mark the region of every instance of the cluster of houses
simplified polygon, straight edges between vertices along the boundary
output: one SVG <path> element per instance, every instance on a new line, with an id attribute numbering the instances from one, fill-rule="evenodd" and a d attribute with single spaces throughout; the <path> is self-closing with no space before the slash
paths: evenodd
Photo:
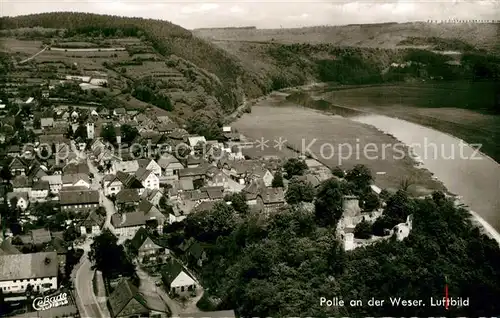
<path id="1" fill-rule="evenodd" d="M 201 286 L 188 267 L 195 270 L 203 265 L 206 255 L 203 245 L 195 240 L 186 241 L 176 249 L 176 256 L 155 236 L 150 235 L 152 229 L 161 234 L 165 225 L 181 221 L 190 214 L 209 209 L 232 193 L 243 193 L 252 211 L 267 216 L 285 205 L 285 187 L 271 187 L 275 175 L 283 163 L 279 153 L 259 152 L 251 141 L 228 127 L 223 127 L 224 140 L 209 140 L 201 136 L 191 135 L 161 114 L 131 112 L 120 108 L 103 111 L 75 109 L 59 109 L 40 115 L 40 127 L 36 132 L 36 141 L 33 145 L 9 146 L 6 155 L 11 158 L 8 166 L 11 176 L 9 189 L 3 192 L 4 198 L 11 206 L 15 205 L 21 212 L 21 225 L 36 220 L 36 216 L 30 214 L 32 208 L 43 202 L 52 202 L 60 210 L 83 216 L 73 223 L 66 221 L 66 226 L 75 226 L 80 235 L 88 237 L 99 235 L 106 221 L 106 213 L 115 212 L 110 217 L 110 229 L 136 253 L 136 261 L 141 264 L 162 264 L 161 277 L 167 291 L 173 295 L 188 297 L 198 294 Z M 45 283 L 41 283 L 40 288 L 55 289 L 58 283 L 54 278 L 52 267 L 63 268 L 64 260 L 57 258 L 64 255 L 64 250 L 55 248 L 39 254 L 1 253 L 1 270 L 9 270 L 24 257 L 43 258 L 42 262 L 50 271 L 50 275 L 34 270 L 27 274 L 6 274 L 0 277 L 0 284 L 5 280 L 5 293 L 18 287 L 22 291 L 27 285 L 18 284 L 18 279 L 50 279 Z M 129 305 L 136 306 L 138 301 L 150 315 L 160 309 L 153 303 L 140 302 L 141 293 L 125 279 L 108 298 L 113 317 L 121 316 Z M 302 178 L 316 186 L 332 176 L 329 170 L 313 159 L 306 159 L 309 170 Z M 55 240 L 54 234 L 45 229 L 37 229 L 16 237 L 21 245 L 42 241 L 47 245 Z M 114 125 L 119 152 L 99 137 L 104 125 Z M 137 129 L 138 135 L 131 145 L 122 142 L 120 128 L 125 124 Z M 86 139 L 79 138 L 70 140 L 66 134 L 69 122 L 73 132 L 82 127 L 81 118 L 85 118 Z M 175 152 L 179 145 L 185 145 L 187 151 L 184 157 Z M 139 149 L 146 155 L 136 156 L 132 148 Z M 4 239 L 5 246 L 14 239 Z"/>

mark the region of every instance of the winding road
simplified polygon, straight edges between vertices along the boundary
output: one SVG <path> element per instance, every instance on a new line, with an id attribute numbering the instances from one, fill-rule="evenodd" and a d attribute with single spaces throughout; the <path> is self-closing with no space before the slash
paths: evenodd
<path id="1" fill-rule="evenodd" d="M 87 256 L 87 250 L 82 256 L 82 257 L 77 269 L 72 276 L 73 276 L 75 291 L 76 291 L 75 295 L 77 299 L 77 306 L 82 318 L 88 317 L 97 318 L 111 317 L 107 309 L 100 306 L 93 289 L 93 282 L 94 270 L 91 269 L 91 264 Z"/>

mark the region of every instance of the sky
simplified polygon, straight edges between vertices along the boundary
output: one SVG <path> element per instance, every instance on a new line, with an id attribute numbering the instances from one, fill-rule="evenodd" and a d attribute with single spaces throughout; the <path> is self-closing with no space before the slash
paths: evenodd
<path id="1" fill-rule="evenodd" d="M 170 21 L 189 29 L 206 27 L 255 26 L 259 28 L 284 28 L 323 25 L 339 25 L 355 23 L 401 22 L 434 20 L 465 19 L 500 20 L 500 0 L 475 1 L 453 0 L 364 0 L 360 1 L 320 0 L 276 0 L 272 1 L 258 0 L 223 0 L 210 2 L 195 0 L 76 0 L 0 0 L 0 16 L 11 16 L 35 13 L 59 11 L 73 11 L 159 19 Z"/>

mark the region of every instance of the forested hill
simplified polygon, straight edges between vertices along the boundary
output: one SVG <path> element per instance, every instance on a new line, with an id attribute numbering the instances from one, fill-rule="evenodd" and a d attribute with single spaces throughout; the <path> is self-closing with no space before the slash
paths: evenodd
<path id="1" fill-rule="evenodd" d="M 347 41 L 315 43 L 298 43 L 303 37 L 292 37 L 296 43 L 286 44 L 271 39 L 259 41 L 208 40 L 195 36 L 198 32 L 192 32 L 167 21 L 72 12 L 56 12 L 22 16 L 0 18 L 0 29 L 3 34 L 16 30 L 39 27 L 45 30 L 59 30 L 53 39 L 45 33 L 34 39 L 32 29 L 29 40 L 36 40 L 59 45 L 72 42 L 90 42 L 102 44 L 124 37 L 138 38 L 143 46 L 148 46 L 151 50 L 139 52 L 137 48 L 126 47 L 129 57 L 109 57 L 105 67 L 121 77 L 120 81 L 127 82 L 128 89 L 122 89 L 122 95 L 130 94 L 142 101 L 174 112 L 178 118 L 187 118 L 193 113 L 199 114 L 201 110 L 212 118 L 220 118 L 222 113 L 229 113 L 236 109 L 245 96 L 251 98 L 261 96 L 273 90 L 315 82 L 333 82 L 343 84 L 372 84 L 415 81 L 497 81 L 500 77 L 500 57 L 460 38 L 450 38 L 448 33 L 433 32 L 431 38 L 415 37 L 414 33 L 405 33 L 403 29 L 381 29 L 379 36 L 395 38 L 399 41 L 397 47 L 367 46 L 348 46 L 354 39 L 370 37 L 370 32 L 347 29 L 341 37 Z M 269 32 L 251 28 L 224 29 L 223 32 L 242 32 L 259 34 Z M 484 37 L 490 39 L 495 30 L 486 26 L 476 30 L 477 35 L 484 33 Z M 498 104 L 494 98 L 489 98 L 489 103 L 483 107 L 498 114 Z M 459 51 L 459 58 L 444 54 L 448 50 Z M 159 73 L 171 77 L 161 81 Z M 496 93 L 490 90 L 483 95 L 492 96 Z M 139 65 L 143 65 L 142 73 L 138 74 Z M 173 77 L 184 77 L 183 82 Z M 435 26 L 440 30 L 447 26 Z M 146 66 L 153 61 L 158 64 Z M 328 33 L 330 29 L 319 30 Z"/>
<path id="2" fill-rule="evenodd" d="M 148 41 L 152 42 L 155 49 L 164 56 L 172 54 L 183 58 L 199 67 L 216 75 L 222 84 L 222 89 L 214 92 L 215 97 L 229 109 L 234 109 L 243 98 L 243 90 L 250 96 L 259 96 L 264 89 L 253 76 L 245 72 L 238 61 L 223 50 L 202 39 L 196 37 L 188 30 L 166 21 L 149 19 L 122 17 L 117 16 L 70 12 L 55 12 L 13 17 L 0 17 L 0 30 L 35 27 L 62 29 L 77 33 L 92 33 L 108 35 L 114 35 L 119 29 L 124 35 L 133 36 L 144 36 Z"/>

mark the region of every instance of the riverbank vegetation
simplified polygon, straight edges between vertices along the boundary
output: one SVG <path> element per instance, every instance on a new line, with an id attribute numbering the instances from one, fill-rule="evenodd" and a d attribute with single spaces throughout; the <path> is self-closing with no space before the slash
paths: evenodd
<path id="1" fill-rule="evenodd" d="M 413 228 L 408 239 L 399 242 L 394 238 L 346 252 L 335 236 L 335 227 L 342 212 L 342 195 L 367 192 L 365 167 L 359 171 L 348 172 L 350 182 L 331 178 L 320 185 L 314 199 L 315 211 L 306 210 L 301 203 L 293 204 L 264 220 L 253 214 L 236 212 L 228 205 L 216 205 L 212 210 L 204 212 L 202 217 L 191 215 L 166 235 L 187 239 L 193 236 L 207 247 L 208 259 L 202 270 L 201 281 L 205 288 L 207 299 L 218 299 L 217 309 L 235 308 L 242 317 L 271 317 L 302 316 L 325 317 L 337 315 L 342 316 L 416 316 L 441 315 L 445 308 L 429 306 L 430 297 L 442 298 L 446 278 L 451 296 L 470 298 L 469 306 L 449 308 L 452 315 L 479 316 L 492 315 L 500 310 L 497 300 L 500 294 L 500 250 L 497 244 L 471 225 L 468 212 L 457 207 L 440 193 L 425 199 L 412 199 L 402 189 L 387 199 L 384 211 L 385 218 L 358 231 L 358 235 L 368 236 L 377 235 L 380 228 L 389 229 L 413 214 Z M 338 297 L 346 301 L 358 299 L 365 305 L 357 307 L 332 307 L 320 306 L 320 297 Z M 390 305 L 391 296 L 406 299 L 423 299 L 427 307 L 399 307 Z M 386 300 L 381 307 L 369 307 L 366 302 L 372 298 Z M 201 235 L 209 228 L 209 235 Z"/>

